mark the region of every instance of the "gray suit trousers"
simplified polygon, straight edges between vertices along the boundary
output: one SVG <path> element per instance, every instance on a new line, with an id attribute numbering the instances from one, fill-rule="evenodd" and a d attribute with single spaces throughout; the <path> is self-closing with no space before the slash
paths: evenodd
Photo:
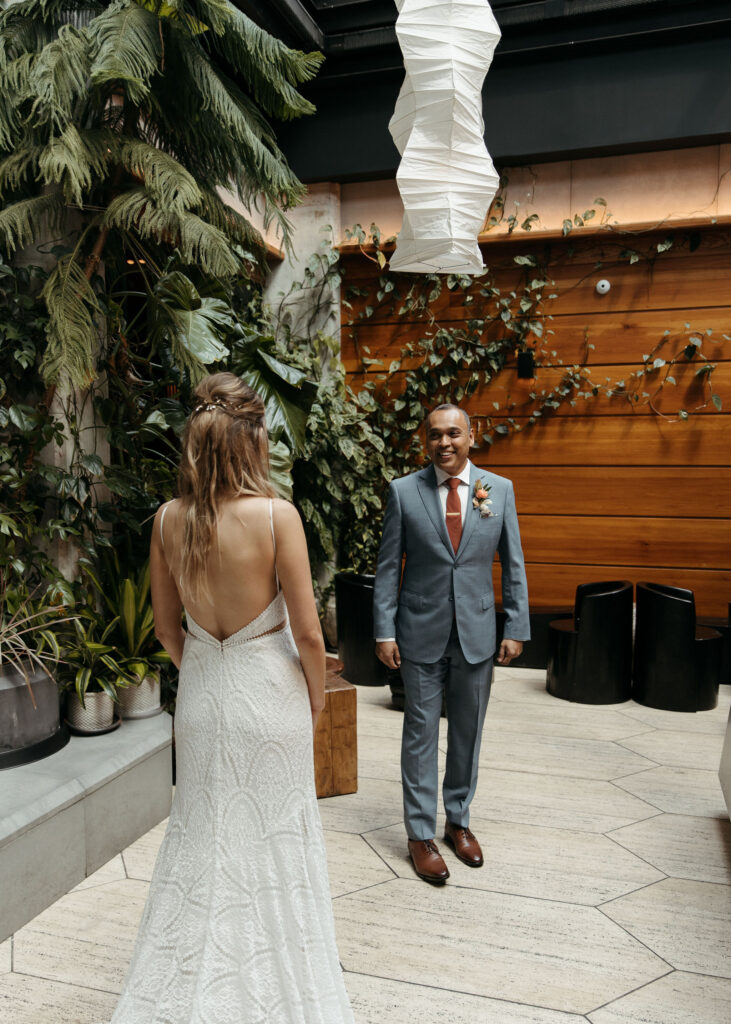
<path id="1" fill-rule="evenodd" d="M 444 654 L 437 662 L 429 664 L 412 661 L 402 657 L 401 670 L 405 693 L 405 703 L 401 760 L 405 825 L 409 839 L 433 839 L 436 834 L 438 783 L 438 740 L 443 694 L 446 700 L 448 728 L 446 769 L 443 784 L 443 797 L 447 820 L 455 825 L 469 827 L 469 807 L 476 788 L 481 737 L 492 679 L 492 657 L 473 665 L 465 660 L 454 625 Z"/>

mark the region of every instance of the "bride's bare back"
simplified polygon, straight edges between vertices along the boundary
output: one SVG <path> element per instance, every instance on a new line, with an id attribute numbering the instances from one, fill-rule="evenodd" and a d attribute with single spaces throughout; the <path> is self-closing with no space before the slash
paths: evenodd
<path id="1" fill-rule="evenodd" d="M 181 501 L 170 502 L 161 515 L 165 557 L 184 604 L 198 624 L 220 641 L 232 635 L 259 615 L 272 601 L 276 595 L 275 553 L 270 516 L 270 500 L 262 497 L 239 497 L 221 505 L 217 535 L 207 559 L 207 575 L 209 599 L 200 595 L 198 601 L 180 589 L 180 570 L 183 522 Z"/>
<path id="2" fill-rule="evenodd" d="M 314 716 L 324 704 L 324 644 L 312 588 L 309 561 L 303 527 L 297 510 L 288 502 L 276 499 L 272 502 L 274 539 L 270 522 L 270 499 L 256 496 L 233 498 L 221 503 L 219 528 L 208 556 L 208 582 L 210 601 L 203 596 L 196 601 L 180 588 L 180 567 L 183 526 L 182 503 L 175 500 L 161 507 L 156 515 L 151 538 L 151 589 L 156 635 L 179 668 L 186 636 L 180 621 L 184 603 L 195 622 L 213 637 L 222 640 L 232 635 L 254 619 L 272 602 L 277 593 L 274 550 L 276 545 L 276 570 L 287 607 L 292 633 L 307 680 Z"/>

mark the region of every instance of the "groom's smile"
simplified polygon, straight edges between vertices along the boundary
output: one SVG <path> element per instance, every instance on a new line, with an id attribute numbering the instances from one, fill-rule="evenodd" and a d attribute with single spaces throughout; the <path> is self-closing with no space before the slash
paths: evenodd
<path id="1" fill-rule="evenodd" d="M 460 409 L 441 409 L 432 413 L 427 423 L 426 441 L 428 454 L 433 464 L 451 475 L 458 475 L 465 466 L 474 437 L 467 418 Z"/>

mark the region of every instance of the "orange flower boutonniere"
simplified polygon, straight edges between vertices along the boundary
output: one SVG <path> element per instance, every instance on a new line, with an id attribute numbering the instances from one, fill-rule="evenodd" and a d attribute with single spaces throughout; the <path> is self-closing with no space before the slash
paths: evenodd
<path id="1" fill-rule="evenodd" d="M 478 509 L 481 517 L 491 517 L 497 514 L 490 509 L 492 502 L 489 495 L 491 489 L 490 485 L 483 485 L 482 480 L 478 478 L 475 482 L 473 494 L 473 508 Z"/>

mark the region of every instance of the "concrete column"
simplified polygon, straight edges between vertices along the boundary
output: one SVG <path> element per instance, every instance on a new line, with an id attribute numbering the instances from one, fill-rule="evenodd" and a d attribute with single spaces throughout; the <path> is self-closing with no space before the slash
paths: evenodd
<path id="1" fill-rule="evenodd" d="M 340 338 L 340 283 L 331 283 L 322 288 L 322 267 L 326 264 L 333 245 L 341 238 L 340 184 L 327 182 L 311 185 L 303 203 L 287 214 L 292 225 L 293 251 L 272 269 L 264 294 L 267 302 L 278 314 L 281 321 L 289 325 L 295 335 L 313 337 L 320 332 Z M 294 294 L 290 294 L 294 285 L 300 285 Z"/>

